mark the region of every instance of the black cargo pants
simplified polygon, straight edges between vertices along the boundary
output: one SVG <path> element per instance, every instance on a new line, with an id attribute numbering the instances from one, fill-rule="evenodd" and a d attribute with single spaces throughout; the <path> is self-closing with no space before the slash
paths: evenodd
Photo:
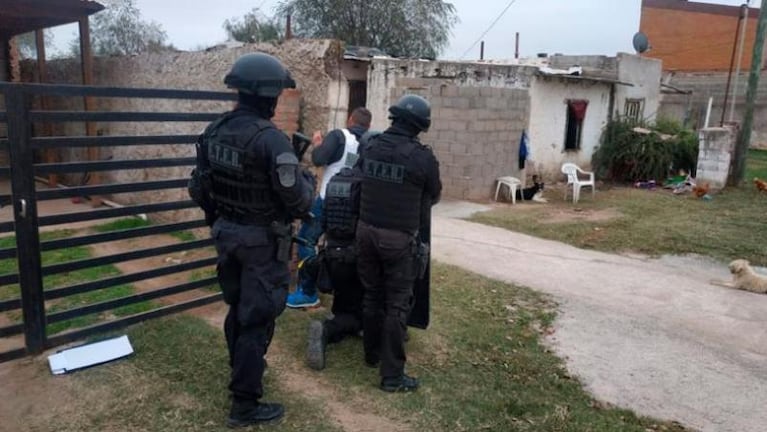
<path id="1" fill-rule="evenodd" d="M 218 255 L 217 271 L 225 302 L 230 306 L 224 327 L 230 357 L 231 375 L 229 388 L 236 399 L 257 400 L 263 396 L 262 380 L 265 367 L 264 357 L 274 333 L 275 319 L 284 311 L 290 277 L 287 263 L 276 260 L 277 242 L 269 227 L 242 225 L 220 218 L 214 224 L 211 232 Z"/>
<path id="2" fill-rule="evenodd" d="M 415 278 L 415 237 L 411 234 L 401 231 L 377 228 L 359 221 L 356 238 L 359 276 L 364 287 L 363 310 L 364 346 L 366 359 L 370 361 L 380 360 L 380 376 L 385 377 L 398 377 L 404 374 L 404 367 L 406 360 L 404 343 L 407 319 L 412 303 L 413 289 Z"/>

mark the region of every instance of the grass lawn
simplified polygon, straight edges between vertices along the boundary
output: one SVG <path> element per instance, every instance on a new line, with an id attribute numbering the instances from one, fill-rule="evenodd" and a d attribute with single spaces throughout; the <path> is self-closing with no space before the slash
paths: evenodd
<path id="1" fill-rule="evenodd" d="M 750 181 L 756 176 L 767 179 L 767 152 L 751 150 L 749 154 L 746 185 L 738 189 L 728 189 L 716 194 L 711 201 L 700 200 L 690 196 L 676 196 L 665 190 L 651 191 L 627 188 L 599 188 L 595 199 L 586 191 L 577 205 L 563 201 L 561 191 L 549 191 L 549 205 L 526 204 L 516 207 L 512 206 L 476 215 L 471 220 L 545 238 L 560 241 L 584 248 L 613 252 L 637 252 L 651 255 L 692 253 L 711 256 L 725 262 L 738 258 L 745 258 L 758 265 L 767 265 L 767 230 L 763 227 L 767 211 L 767 194 L 759 193 Z"/>
<path id="2" fill-rule="evenodd" d="M 327 311 L 287 311 L 280 317 L 267 372 L 267 399 L 286 403 L 287 415 L 281 424 L 255 430 L 292 431 L 329 431 L 342 430 L 330 417 L 331 405 L 376 418 L 383 423 L 381 430 L 396 430 L 395 423 L 413 431 L 578 431 L 609 432 L 684 431 L 677 425 L 638 417 L 628 411 L 610 408 L 593 400 L 565 370 L 563 362 L 540 342 L 555 315 L 553 302 L 541 294 L 474 275 L 452 267 L 437 264 L 434 268 L 433 323 L 427 331 L 412 330 L 408 345 L 409 371 L 421 379 L 423 388 L 413 394 L 386 394 L 377 389 L 377 370 L 363 366 L 360 338 L 352 338 L 329 348 L 327 369 L 320 373 L 308 370 L 303 364 L 307 323 L 313 318 L 322 318 Z M 51 420 L 59 431 L 92 430 L 134 430 L 175 431 L 222 430 L 229 402 L 227 396 L 228 364 L 222 332 L 196 317 L 177 316 L 137 325 L 127 330 L 137 354 L 127 360 L 91 369 L 70 376 L 79 401 Z M 303 382 L 318 381 L 325 398 L 305 393 Z M 298 378 L 299 387 L 286 385 L 286 373 Z"/>
<path id="3" fill-rule="evenodd" d="M 53 313 L 128 296 L 133 294 L 135 290 L 131 285 L 122 285 L 104 289 L 78 294 L 47 302 L 46 309 L 48 313 Z M 119 275 L 120 271 L 112 264 L 47 276 L 43 278 L 43 286 L 45 290 L 60 288 L 80 283 L 98 280 Z M 92 258 L 93 254 L 89 246 L 78 246 L 43 252 L 41 256 L 43 265 L 51 265 Z M 46 328 L 47 334 L 51 335 L 66 330 L 91 325 L 103 319 L 105 313 L 97 313 L 49 324 Z M 153 303 L 146 301 L 110 310 L 110 314 L 119 317 L 147 311 L 153 308 Z M 96 227 L 96 232 L 106 232 L 119 229 L 144 226 L 145 222 L 135 217 L 128 222 L 118 221 Z M 59 230 L 40 234 L 40 242 L 71 237 L 78 233 L 70 230 Z M 18 284 L 0 286 L 0 300 L 18 298 L 20 294 Z M 17 259 L 0 260 L 0 274 L 17 273 Z M 15 237 L 0 238 L 0 248 L 15 247 Z M 7 312 L 7 316 L 13 323 L 22 321 L 21 310 Z"/>

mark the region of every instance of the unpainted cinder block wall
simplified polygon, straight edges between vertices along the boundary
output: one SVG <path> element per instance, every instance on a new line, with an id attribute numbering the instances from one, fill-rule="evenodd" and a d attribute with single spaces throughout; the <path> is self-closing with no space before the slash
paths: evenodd
<path id="1" fill-rule="evenodd" d="M 425 144 L 431 146 L 440 164 L 441 179 L 443 184 L 443 197 L 455 199 L 486 200 L 494 193 L 495 179 L 500 176 L 519 176 L 518 157 L 520 136 L 528 124 L 530 112 L 530 99 L 528 90 L 482 86 L 463 87 L 444 82 L 435 84 L 433 79 L 399 78 L 396 87 L 391 90 L 391 98 L 395 99 L 407 93 L 414 93 L 428 98 L 432 105 L 432 125 L 428 133 L 421 135 L 421 141 Z"/>

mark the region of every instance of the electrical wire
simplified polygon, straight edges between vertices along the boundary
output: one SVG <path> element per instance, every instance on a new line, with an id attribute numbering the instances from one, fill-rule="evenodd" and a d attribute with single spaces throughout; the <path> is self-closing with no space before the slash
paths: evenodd
<path id="1" fill-rule="evenodd" d="M 495 19 L 490 25 L 479 37 L 462 55 L 461 58 L 462 60 L 469 53 L 500 20 L 505 14 L 508 10 L 517 0 L 511 0 L 507 6 L 504 9 Z"/>

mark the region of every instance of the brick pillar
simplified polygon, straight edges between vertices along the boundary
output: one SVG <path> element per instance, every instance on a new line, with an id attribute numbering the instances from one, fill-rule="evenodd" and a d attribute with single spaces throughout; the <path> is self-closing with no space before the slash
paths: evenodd
<path id="1" fill-rule="evenodd" d="M 298 131 L 300 116 L 300 100 L 301 94 L 299 90 L 293 89 L 286 89 L 280 96 L 273 121 L 281 130 L 290 135 Z"/>

